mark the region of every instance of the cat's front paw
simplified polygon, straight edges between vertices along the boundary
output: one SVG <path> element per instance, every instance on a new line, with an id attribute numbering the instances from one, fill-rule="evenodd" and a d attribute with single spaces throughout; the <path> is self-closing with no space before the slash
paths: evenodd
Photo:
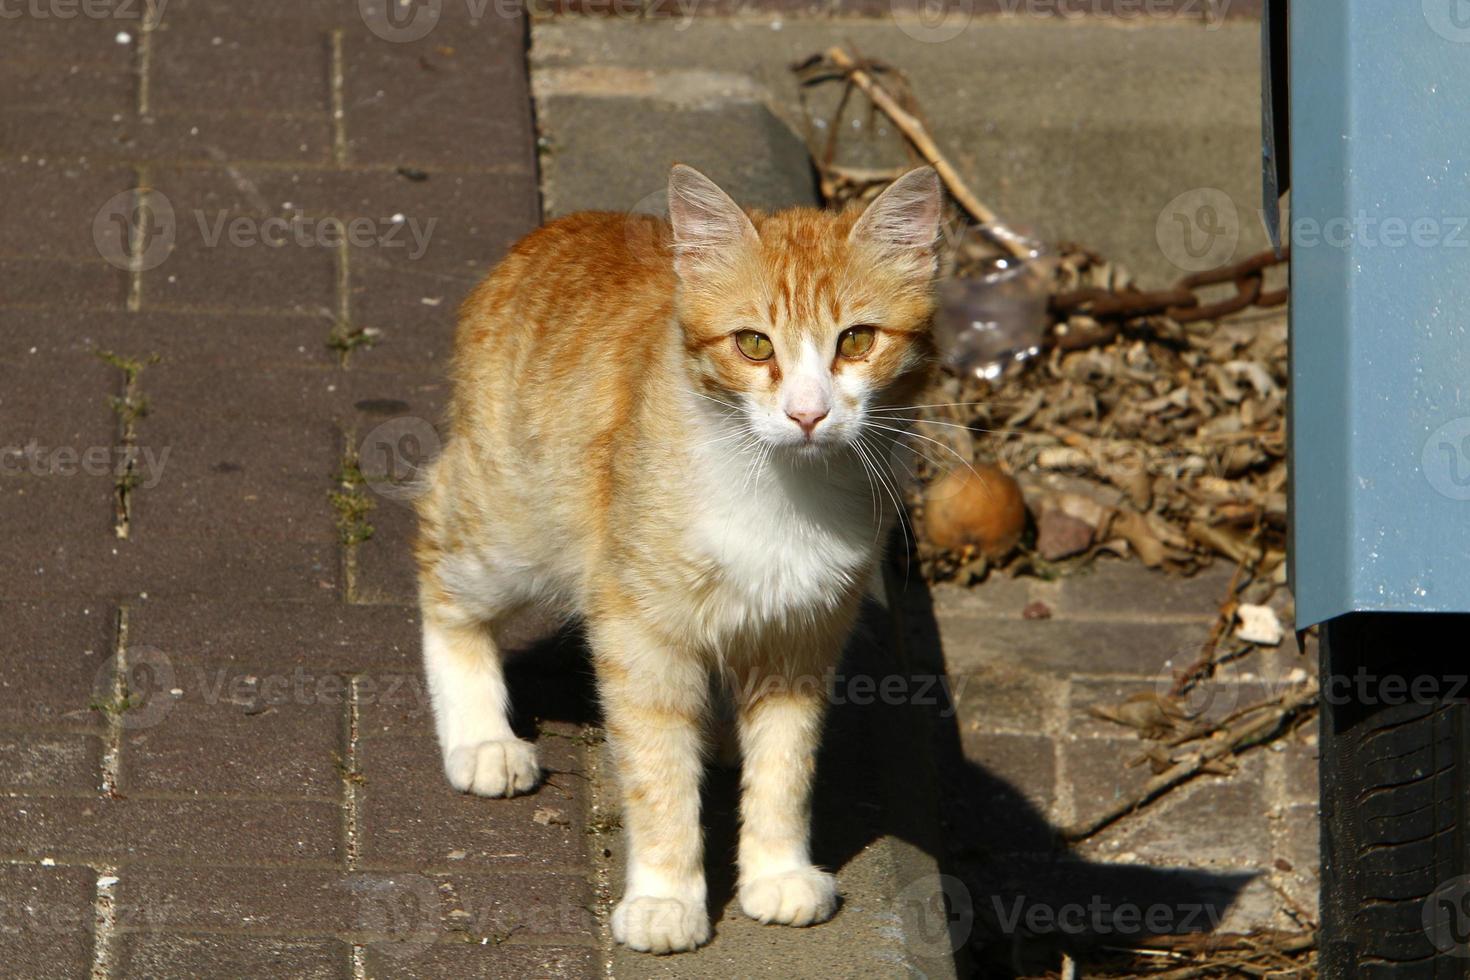
<path id="1" fill-rule="evenodd" d="M 507 797 L 530 792 L 539 783 L 540 771 L 534 745 L 519 739 L 510 738 L 462 745 L 450 749 L 445 755 L 445 770 L 450 784 L 458 790 L 488 797 Z"/>
<path id="2" fill-rule="evenodd" d="M 801 927 L 819 923 L 831 918 L 837 908 L 837 890 L 834 876 L 813 866 L 755 878 L 741 885 L 738 896 L 741 907 L 746 915 L 764 924 L 780 924 Z"/>
<path id="3" fill-rule="evenodd" d="M 703 903 L 669 897 L 627 896 L 619 903 L 612 915 L 611 928 L 616 941 L 638 951 L 662 954 L 690 951 L 707 942 L 710 936 L 709 920 Z"/>

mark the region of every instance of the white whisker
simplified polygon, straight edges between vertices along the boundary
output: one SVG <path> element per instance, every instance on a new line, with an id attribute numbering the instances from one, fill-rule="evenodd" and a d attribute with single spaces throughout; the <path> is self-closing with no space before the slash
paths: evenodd
<path id="1" fill-rule="evenodd" d="M 863 424 L 896 433 L 901 436 L 909 436 L 930 442 L 955 456 L 966 468 L 975 473 L 973 465 L 954 449 L 935 439 L 916 433 L 888 426 L 881 425 L 875 422 L 868 421 Z"/>

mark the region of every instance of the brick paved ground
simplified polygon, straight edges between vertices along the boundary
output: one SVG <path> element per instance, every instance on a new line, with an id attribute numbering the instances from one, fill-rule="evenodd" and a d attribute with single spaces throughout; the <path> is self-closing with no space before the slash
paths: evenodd
<path id="1" fill-rule="evenodd" d="M 339 483 L 341 468 L 385 419 L 436 419 L 444 397 L 442 366 L 457 304 L 481 272 L 540 219 L 521 18 L 490 17 L 474 26 L 454 3 L 424 39 L 392 42 L 375 35 L 353 2 L 170 0 L 156 24 L 137 19 L 145 4 L 35 4 L 0 28 L 0 352 L 0 522 L 8 555 L 0 579 L 0 974 L 25 977 L 590 975 L 598 963 L 588 867 L 583 725 L 577 700 L 524 705 L 553 775 L 547 791 L 494 807 L 454 793 L 442 779 L 417 669 L 416 619 L 407 547 L 412 512 L 393 499 Z M 376 504 L 344 536 L 330 492 Z M 280 248 L 247 237 L 299 215 Z M 364 220 L 350 241 L 339 242 L 330 221 Z M 139 451 L 129 476 L 116 471 L 125 443 Z M 396 446 L 400 423 L 367 451 Z M 377 332 L 375 346 L 353 345 L 364 329 Z"/>
<path id="2" fill-rule="evenodd" d="M 455 306 L 480 273 L 540 218 L 521 17 L 469 21 L 470 5 L 449 3 L 424 37 L 406 20 L 367 22 L 354 2 L 169 0 L 158 23 L 138 21 L 142 0 L 65 17 L 47 3 L 1 25 L 0 202 L 0 529 L 11 560 L 0 568 L 0 974 L 34 977 L 588 975 L 605 971 L 607 872 L 616 857 L 615 816 L 600 807 L 592 778 L 603 769 L 584 694 L 552 681 L 582 670 L 570 652 L 515 677 L 526 733 L 537 733 L 552 780 L 538 796 L 491 804 L 454 794 L 441 779 L 418 671 L 408 509 L 371 479 L 431 448 Z M 1082 711 L 1152 685 L 1167 659 L 1196 648 L 1224 585 L 1218 573 L 1180 584 L 1117 565 L 1061 584 L 995 582 L 976 592 L 938 590 L 907 617 L 920 650 L 942 640 L 959 717 L 938 732 L 948 781 L 950 847 L 978 907 L 998 896 L 1163 895 L 1230 908 L 1225 925 L 1283 924 L 1288 901 L 1310 907 L 1315 890 L 1313 746 L 1302 738 L 1248 760 L 1236 778 L 1205 780 L 1057 863 L 1044 844 L 1048 826 L 1077 819 L 1128 790 L 1144 773 L 1122 765 L 1135 743 Z M 743 942 L 779 950 L 761 933 L 725 928 L 702 968 L 717 976 L 751 966 Z M 881 826 L 862 783 L 839 766 L 839 809 Z M 826 841 L 842 855 L 869 854 L 873 830 Z M 1036 597 L 1055 607 L 1052 621 L 1021 621 L 1020 608 Z M 876 886 L 842 915 L 884 913 Z M 333 221 L 358 229 L 343 242 Z"/>
<path id="3" fill-rule="evenodd" d="M 1094 716 L 1089 709 L 1118 706 L 1132 695 L 1167 692 L 1177 670 L 1197 659 L 1233 570 L 1221 563 L 1192 579 L 1172 578 L 1131 563 L 1102 561 L 1088 573 L 1051 582 L 1034 579 L 995 580 L 973 591 L 944 586 L 911 592 L 907 619 L 911 647 L 944 657 L 957 727 L 941 729 L 939 746 L 949 870 L 965 883 L 977 917 L 971 945 L 982 962 L 1026 962 L 1043 969 L 1058 946 L 1080 948 L 1142 938 L 1146 930 L 1121 918 L 1120 908 L 1161 909 L 1171 932 L 1303 931 L 1317 918 L 1317 724 L 1308 722 L 1278 741 L 1242 756 L 1232 771 L 1203 776 L 1072 848 L 1059 848 L 1054 831 L 1096 818 L 1136 792 L 1152 774 L 1136 730 Z M 1314 642 L 1300 654 L 1289 634 L 1283 643 L 1233 662 L 1191 695 L 1184 706 L 1203 719 L 1215 719 L 1282 692 L 1316 673 Z M 1019 928 L 1006 916 L 1019 907 L 1055 910 L 1096 900 L 1105 907 L 1101 926 Z M 1035 602 L 1046 605 L 1050 619 L 1026 619 L 1021 611 Z M 1281 616 L 1290 627 L 1290 602 L 1282 593 Z"/>

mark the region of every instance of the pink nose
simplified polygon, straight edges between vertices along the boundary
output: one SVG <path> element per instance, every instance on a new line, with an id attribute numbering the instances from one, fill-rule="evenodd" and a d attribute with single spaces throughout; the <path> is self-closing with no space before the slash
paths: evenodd
<path id="1" fill-rule="evenodd" d="M 808 438 L 810 438 L 817 424 L 827 416 L 828 411 L 824 409 L 819 411 L 809 410 L 787 411 L 787 415 L 801 428 Z"/>

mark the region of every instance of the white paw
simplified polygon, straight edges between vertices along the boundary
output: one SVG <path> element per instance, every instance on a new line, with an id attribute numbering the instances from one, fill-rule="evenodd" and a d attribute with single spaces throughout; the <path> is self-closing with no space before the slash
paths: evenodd
<path id="1" fill-rule="evenodd" d="M 446 774 L 451 785 L 458 790 L 491 797 L 507 797 L 529 792 L 538 784 L 540 773 L 534 746 L 526 741 L 511 738 L 456 746 L 445 755 Z"/>
<path id="2" fill-rule="evenodd" d="M 703 904 L 669 897 L 631 896 L 623 899 L 614 910 L 611 921 L 612 932 L 616 941 L 638 951 L 665 954 L 692 950 L 708 941 L 710 934 L 710 924 Z"/>
<path id="3" fill-rule="evenodd" d="M 771 923 L 795 926 L 806 926 L 825 921 L 833 915 L 837 906 L 837 892 L 835 878 L 830 874 L 813 867 L 809 867 L 756 878 L 740 886 L 738 896 L 741 907 L 746 915 L 765 924 Z"/>

